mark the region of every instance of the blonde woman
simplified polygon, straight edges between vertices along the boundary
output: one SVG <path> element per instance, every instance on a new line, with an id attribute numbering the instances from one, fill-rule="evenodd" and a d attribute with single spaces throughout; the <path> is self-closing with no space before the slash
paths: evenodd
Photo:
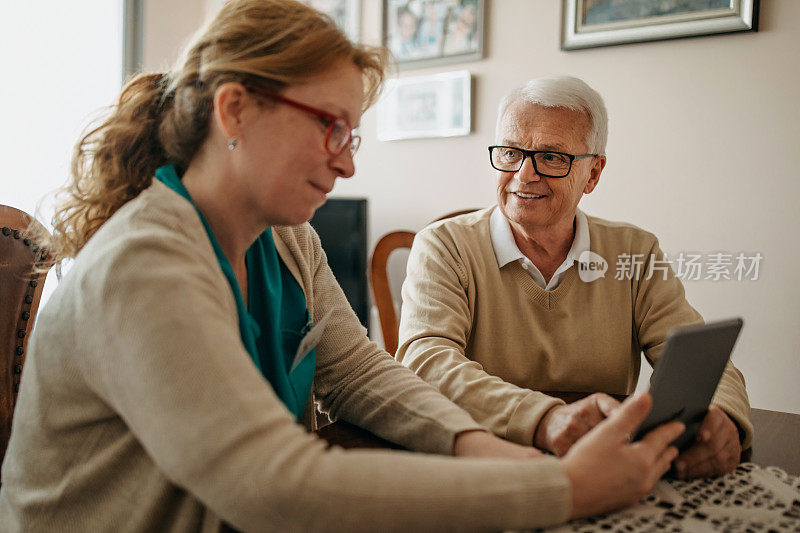
<path id="1" fill-rule="evenodd" d="M 365 530 L 500 529 L 546 525 L 632 503 L 654 484 L 676 453 L 668 444 L 682 429 L 676 425 L 664 426 L 633 446 L 625 440 L 649 408 L 647 395 L 626 403 L 560 461 L 499 439 L 369 341 L 336 283 L 308 220 L 339 179 L 352 176 L 359 139 L 351 133 L 383 82 L 384 51 L 350 43 L 326 16 L 290 0 L 231 0 L 195 40 L 177 68 L 170 73 L 142 75 L 128 83 L 108 119 L 80 141 L 73 164 L 74 179 L 56 216 L 51 259 L 75 258 L 71 270 L 42 312 L 30 345 L 0 491 L 0 523 L 8 531 L 170 531 Z M 484 457 L 469 460 L 399 452 L 331 450 L 313 434 L 313 395 L 328 412 L 413 450 L 434 454 Z M 301 343 L 312 327 L 325 331 L 317 343 Z"/>

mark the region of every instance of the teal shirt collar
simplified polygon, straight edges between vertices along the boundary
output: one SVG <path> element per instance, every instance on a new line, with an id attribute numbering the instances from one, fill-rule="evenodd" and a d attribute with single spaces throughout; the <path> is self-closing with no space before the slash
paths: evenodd
<path id="1" fill-rule="evenodd" d="M 248 296 L 249 310 L 245 304 L 231 264 L 223 252 L 204 215 L 196 206 L 172 165 L 159 167 L 155 177 L 190 203 L 196 210 L 209 239 L 220 267 L 231 288 L 237 308 L 240 336 L 243 344 L 257 368 L 270 383 L 280 399 L 299 421 L 310 395 L 316 364 L 316 352 L 312 348 L 293 369 L 294 354 L 303 336 L 311 325 L 303 291 L 277 253 L 270 228 L 263 232 L 246 253 L 248 273 Z"/>

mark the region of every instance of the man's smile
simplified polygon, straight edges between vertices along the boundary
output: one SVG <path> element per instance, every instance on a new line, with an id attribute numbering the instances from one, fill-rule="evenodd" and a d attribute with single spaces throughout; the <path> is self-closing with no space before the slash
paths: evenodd
<path id="1" fill-rule="evenodd" d="M 517 192 L 513 192 L 512 190 L 511 194 L 513 194 L 520 198 L 525 199 L 539 199 L 544 198 L 548 195 L 544 194 L 529 193 Z"/>

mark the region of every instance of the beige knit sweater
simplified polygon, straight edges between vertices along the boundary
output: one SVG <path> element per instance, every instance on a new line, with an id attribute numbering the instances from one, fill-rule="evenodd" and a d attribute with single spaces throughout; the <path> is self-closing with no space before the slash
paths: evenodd
<path id="1" fill-rule="evenodd" d="M 559 461 L 553 458 L 531 461 L 465 459 L 401 452 L 332 450 L 293 419 L 251 361 L 240 340 L 234 299 L 192 205 L 157 181 L 112 217 L 85 247 L 39 317 L 26 363 L 9 448 L 1 471 L 0 522 L 3 531 L 219 531 L 223 521 L 243 531 L 388 531 L 516 529 L 563 522 L 570 511 L 570 485 Z M 369 341 L 328 267 L 315 232 L 307 225 L 273 230 L 280 254 L 302 286 L 314 321 L 335 309 L 317 349 L 316 397 L 330 413 L 414 450 L 451 455 L 455 433 L 479 427 L 468 415 Z"/>
<path id="2" fill-rule="evenodd" d="M 568 391 L 630 394 L 637 384 L 642 351 L 651 364 L 658 358 L 667 332 L 675 326 L 702 322 L 702 316 L 687 303 L 682 284 L 670 269 L 666 274 L 656 267 L 648 280 L 650 259 L 664 259 L 655 236 L 635 226 L 588 217 L 591 250 L 610 263 L 605 277 L 586 283 L 579 278 L 576 265 L 568 270 L 556 290 L 542 290 L 516 260 L 499 269 L 490 237 L 490 208 L 431 225 L 416 235 L 407 266 L 397 358 L 501 437 L 531 446 L 535 429 L 546 410 L 563 402 L 537 391 Z M 742 375 L 729 363 L 712 402 L 721 406 L 735 421 L 744 434 L 743 446 L 749 447 L 752 437 L 748 400 Z M 621 254 L 641 254 L 646 261 L 639 278 L 615 280 L 616 259 Z"/>

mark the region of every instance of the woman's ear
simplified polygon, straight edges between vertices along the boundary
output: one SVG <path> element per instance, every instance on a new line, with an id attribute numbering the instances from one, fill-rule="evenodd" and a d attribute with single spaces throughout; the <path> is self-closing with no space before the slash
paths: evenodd
<path id="1" fill-rule="evenodd" d="M 242 125 L 244 112 L 248 99 L 248 95 L 245 88 L 242 84 L 235 82 L 227 82 L 220 85 L 215 91 L 213 101 L 213 114 L 214 120 L 219 128 L 226 138 L 242 138 Z"/>

